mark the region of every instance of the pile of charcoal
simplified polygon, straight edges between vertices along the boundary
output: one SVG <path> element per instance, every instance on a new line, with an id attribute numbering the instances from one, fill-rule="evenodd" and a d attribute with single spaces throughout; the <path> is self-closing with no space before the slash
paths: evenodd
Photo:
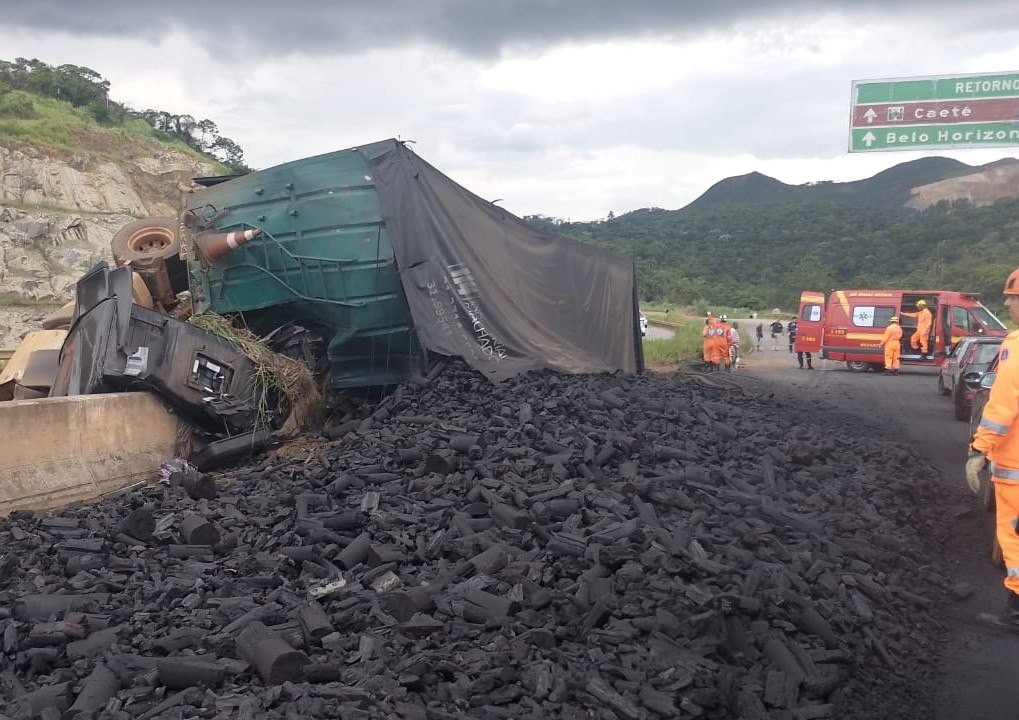
<path id="1" fill-rule="evenodd" d="M 931 599 L 952 590 L 924 551 L 928 532 L 940 523 L 931 470 L 912 450 L 840 419 L 838 428 L 723 379 L 532 373 L 496 386 L 457 362 L 331 424 L 322 439 L 215 476 L 177 471 L 170 482 L 47 515 L 16 513 L 0 523 L 0 716 L 12 718 L 506 718 L 729 718 L 788 720 L 924 716 L 937 630 Z"/>

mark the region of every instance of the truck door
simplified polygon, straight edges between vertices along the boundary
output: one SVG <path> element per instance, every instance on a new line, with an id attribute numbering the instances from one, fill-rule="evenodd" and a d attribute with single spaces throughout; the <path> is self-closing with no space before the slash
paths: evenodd
<path id="1" fill-rule="evenodd" d="M 824 323 L 825 298 L 823 293 L 818 291 L 802 291 L 798 315 L 798 326 L 794 349 L 798 352 L 817 353 L 821 352 Z"/>
<path id="2" fill-rule="evenodd" d="M 936 333 L 944 338 L 944 349 L 947 356 L 950 352 L 961 337 L 954 331 L 952 318 L 953 308 L 946 303 L 941 306 L 939 311 L 940 323 L 936 327 Z"/>

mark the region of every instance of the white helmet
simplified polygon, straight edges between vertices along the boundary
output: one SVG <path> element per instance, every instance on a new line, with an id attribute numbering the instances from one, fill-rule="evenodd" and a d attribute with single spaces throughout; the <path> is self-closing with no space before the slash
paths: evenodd
<path id="1" fill-rule="evenodd" d="M 726 322 L 727 320 L 727 316 L 726 314 L 722 314 L 720 317 L 720 319 L 722 322 Z"/>

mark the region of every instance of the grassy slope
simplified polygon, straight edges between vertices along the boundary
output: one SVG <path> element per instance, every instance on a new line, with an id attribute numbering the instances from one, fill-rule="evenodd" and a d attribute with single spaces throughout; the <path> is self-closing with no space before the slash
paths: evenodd
<path id="1" fill-rule="evenodd" d="M 56 155 L 70 157 L 81 151 L 112 160 L 122 160 L 125 155 L 170 150 L 192 157 L 198 161 L 212 164 L 217 173 L 229 174 L 230 170 L 213 159 L 198 152 L 179 141 L 173 140 L 156 132 L 148 123 L 140 119 L 133 120 L 120 128 L 101 128 L 85 111 L 73 107 L 68 103 L 16 91 L 11 91 L 0 95 L 0 144 L 13 148 L 30 148 L 49 151 Z"/>

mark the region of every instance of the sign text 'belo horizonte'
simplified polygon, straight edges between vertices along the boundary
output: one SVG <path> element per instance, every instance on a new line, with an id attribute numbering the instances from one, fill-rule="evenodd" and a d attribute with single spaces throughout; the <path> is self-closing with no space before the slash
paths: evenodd
<path id="1" fill-rule="evenodd" d="M 1019 72 L 854 81 L 852 87 L 849 152 L 963 148 L 979 149 L 1000 146 L 1019 145 Z"/>

